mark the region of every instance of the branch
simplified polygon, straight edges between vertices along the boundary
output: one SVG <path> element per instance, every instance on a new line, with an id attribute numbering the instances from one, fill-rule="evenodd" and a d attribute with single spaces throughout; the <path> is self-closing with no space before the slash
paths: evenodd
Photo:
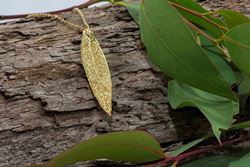
<path id="1" fill-rule="evenodd" d="M 86 2 L 77 6 L 75 6 L 68 8 L 55 11 L 47 12 L 46 13 L 50 14 L 54 14 L 59 13 L 71 11 L 75 8 L 80 8 L 80 9 L 89 7 L 89 6 L 99 2 L 103 0 L 90 0 Z M 24 18 L 31 14 L 34 14 L 35 13 L 30 13 L 30 14 L 26 14 L 14 15 L 0 15 L 0 20 L 14 19 L 23 18 Z"/>
<path id="2" fill-rule="evenodd" d="M 181 160 L 189 158 L 200 154 L 209 152 L 216 149 L 220 149 L 224 148 L 224 146 L 236 143 L 242 141 L 244 138 L 244 136 L 239 136 L 239 137 L 223 142 L 225 143 L 213 145 L 208 146 L 205 148 L 203 148 L 195 150 L 185 153 L 179 155 L 175 157 L 165 157 L 165 159 L 159 162 L 152 164 L 146 166 L 149 167 L 156 167 L 160 165 L 164 165 L 169 162 L 174 161 L 173 167 L 174 165 L 176 166 L 178 162 L 182 161 Z"/>

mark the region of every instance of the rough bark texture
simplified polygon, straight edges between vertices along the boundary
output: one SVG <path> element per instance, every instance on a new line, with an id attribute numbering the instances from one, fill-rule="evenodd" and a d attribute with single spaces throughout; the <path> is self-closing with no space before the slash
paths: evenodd
<path id="1" fill-rule="evenodd" d="M 228 9 L 232 9 L 237 11 L 243 13 L 249 17 L 250 17 L 250 1 L 248 0 L 208 0 L 202 3 L 207 9 L 211 10 Z"/>
<path id="2" fill-rule="evenodd" d="M 124 8 L 106 7 L 99 9 L 87 9 L 83 11 L 105 54 L 111 70 L 113 85 L 113 117 L 108 117 L 98 106 L 89 88 L 80 60 L 80 45 L 81 33 L 73 30 L 53 19 L 41 19 L 37 21 L 25 19 L 12 23 L 0 24 L 0 167 L 11 166 L 20 166 L 33 163 L 43 163 L 60 152 L 83 140 L 106 132 L 137 129 L 144 129 L 151 133 L 162 143 L 170 143 L 207 133 L 209 126 L 207 122 L 199 112 L 191 111 L 171 112 L 167 99 L 167 94 L 166 90 L 167 80 L 163 75 L 150 64 L 146 57 L 145 51 L 140 42 L 138 27 Z M 76 23 L 81 24 L 78 14 L 66 13 L 62 15 Z"/>

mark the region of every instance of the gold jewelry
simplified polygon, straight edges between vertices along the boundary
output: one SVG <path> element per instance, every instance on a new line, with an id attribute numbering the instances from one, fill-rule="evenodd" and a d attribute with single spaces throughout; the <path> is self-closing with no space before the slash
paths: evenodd
<path id="1" fill-rule="evenodd" d="M 81 50 L 81 56 L 82 64 L 84 68 L 88 81 L 93 93 L 103 110 L 110 115 L 112 111 L 112 84 L 110 72 L 105 56 L 94 34 L 90 29 L 88 24 L 82 12 L 78 8 L 74 8 L 76 9 L 72 10 L 78 12 L 82 19 L 83 23 L 83 27 L 66 20 L 57 15 L 53 14 L 46 14 L 42 13 L 38 14 L 32 14 L 27 17 L 39 18 L 43 17 L 54 18 L 58 20 L 62 23 L 71 27 L 76 28 L 82 31 Z"/>

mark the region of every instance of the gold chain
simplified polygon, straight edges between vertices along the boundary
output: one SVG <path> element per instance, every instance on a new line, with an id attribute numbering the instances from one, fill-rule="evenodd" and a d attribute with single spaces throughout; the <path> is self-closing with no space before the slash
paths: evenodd
<path id="1" fill-rule="evenodd" d="M 77 29 L 81 31 L 83 31 L 84 28 L 81 26 L 75 24 L 70 21 L 67 20 L 55 14 L 43 13 L 37 13 L 35 14 L 31 14 L 26 17 L 29 18 L 53 18 L 70 27 L 76 28 Z"/>

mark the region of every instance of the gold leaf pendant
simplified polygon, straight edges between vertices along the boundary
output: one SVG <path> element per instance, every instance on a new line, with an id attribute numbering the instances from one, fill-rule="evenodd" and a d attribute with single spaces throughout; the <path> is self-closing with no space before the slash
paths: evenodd
<path id="1" fill-rule="evenodd" d="M 54 18 L 58 20 L 64 24 L 74 28 L 76 28 L 82 31 L 81 50 L 81 56 L 82 64 L 84 68 L 88 81 L 93 93 L 100 105 L 103 110 L 110 115 L 112 111 L 112 84 L 111 77 L 108 65 L 106 59 L 100 46 L 94 34 L 90 29 L 88 24 L 82 12 L 77 8 L 75 8 L 74 11 L 77 11 L 81 17 L 83 22 L 83 27 L 77 25 L 60 17 L 60 16 L 52 14 L 41 13 L 28 15 L 28 17 L 40 18 L 43 17 Z"/>
<path id="2" fill-rule="evenodd" d="M 110 115 L 111 115 L 112 109 L 112 84 L 111 77 L 108 65 L 104 54 L 94 34 L 90 29 L 83 15 L 79 9 L 75 8 L 74 10 L 78 12 L 80 15 L 82 19 L 84 24 L 84 28 L 82 33 L 81 48 L 81 56 L 82 62 L 88 81 L 93 93 L 103 110 Z"/>

